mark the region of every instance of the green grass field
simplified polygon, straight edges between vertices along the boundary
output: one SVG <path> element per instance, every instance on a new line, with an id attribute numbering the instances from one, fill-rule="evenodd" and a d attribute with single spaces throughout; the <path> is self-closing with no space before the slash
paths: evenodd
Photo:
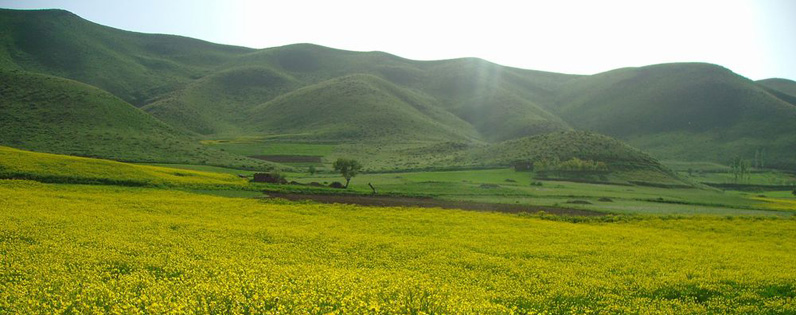
<path id="1" fill-rule="evenodd" d="M 438 143 L 433 141 L 388 143 L 382 142 L 340 143 L 336 144 L 322 143 L 299 143 L 265 137 L 246 137 L 207 139 L 200 142 L 208 147 L 244 156 L 278 155 L 289 158 L 296 157 L 296 161 L 277 161 L 284 164 L 295 167 L 297 171 L 307 170 L 311 166 L 322 171 L 332 171 L 331 163 L 338 158 L 353 158 L 361 161 L 366 172 L 395 172 L 464 169 L 507 168 L 517 161 L 540 163 L 548 160 L 565 161 L 575 158 L 602 163 L 606 166 L 606 171 L 598 173 L 573 173 L 571 177 L 549 174 L 548 178 L 565 178 L 590 182 L 627 184 L 632 183 L 646 183 L 676 187 L 693 186 L 692 182 L 684 180 L 648 155 L 611 138 L 587 132 L 575 132 L 571 131 L 524 138 L 497 143 L 476 145 L 453 142 Z M 317 157 L 321 161 L 300 161 L 305 156 Z"/>
<path id="2" fill-rule="evenodd" d="M 232 153 L 245 156 L 272 155 L 318 156 L 325 157 L 330 155 L 334 152 L 336 145 L 329 144 L 307 143 L 279 142 L 267 137 L 239 137 L 241 138 L 223 139 L 208 139 L 200 141 L 206 146 Z"/>
<path id="3" fill-rule="evenodd" d="M 252 183 L 236 175 L 251 175 L 253 171 L 198 165 L 161 164 L 155 165 L 138 165 L 102 160 L 32 152 L 0 147 L 0 178 L 27 179 L 53 183 L 75 183 L 132 186 L 153 186 L 195 190 L 218 195 L 256 197 L 264 189 L 286 189 L 290 191 L 316 191 L 327 194 L 346 193 L 369 194 L 371 190 L 368 184 L 373 184 L 381 194 L 409 196 L 425 196 L 446 200 L 548 206 L 593 210 L 617 214 L 647 214 L 666 215 L 670 214 L 765 215 L 787 216 L 796 214 L 796 198 L 787 191 L 746 192 L 726 191 L 709 188 L 661 188 L 642 186 L 595 184 L 533 179 L 531 172 L 517 172 L 511 169 L 386 173 L 366 173 L 355 176 L 348 191 L 300 186 L 286 186 L 290 188 Z M 287 180 L 306 184 L 315 182 L 327 185 L 335 181 L 344 181 L 341 175 L 322 169 L 314 175 L 304 172 L 283 172 Z"/>
<path id="4" fill-rule="evenodd" d="M 787 186 L 796 186 L 796 175 L 775 171 L 757 171 L 740 178 L 736 179 L 734 175 L 729 172 L 713 173 L 695 173 L 686 177 L 699 182 L 705 183 L 728 184 L 753 185 Z M 679 172 L 683 176 L 687 175 L 687 172 Z"/>
<path id="5" fill-rule="evenodd" d="M 352 180 L 350 189 L 363 193 L 371 192 L 368 183 L 375 185 L 380 193 L 388 193 L 432 196 L 440 199 L 567 207 L 594 210 L 622 214 L 682 214 L 755 215 L 794 215 L 796 207 L 776 206 L 796 200 L 789 192 L 746 192 L 724 191 L 708 188 L 663 188 L 636 186 L 578 183 L 563 181 L 534 180 L 531 173 L 514 171 L 510 169 L 491 169 L 458 171 L 361 174 Z M 316 182 L 327 183 L 344 180 L 338 174 L 326 173 L 312 176 L 306 173 L 285 173 L 289 179 L 304 183 Z M 774 198 L 780 201 L 754 199 L 761 195 Z M 592 204 L 577 204 L 567 203 L 576 200 L 587 201 Z M 483 188 L 482 184 L 498 185 L 498 188 Z M 600 198 L 610 198 L 610 202 L 599 201 Z M 541 186 L 532 186 L 532 182 L 541 183 Z"/>

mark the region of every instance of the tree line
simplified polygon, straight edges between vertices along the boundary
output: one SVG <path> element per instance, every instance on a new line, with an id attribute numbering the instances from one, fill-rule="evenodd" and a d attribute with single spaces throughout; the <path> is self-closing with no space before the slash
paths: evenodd
<path id="1" fill-rule="evenodd" d="M 574 157 L 568 160 L 562 161 L 557 157 L 553 157 L 551 160 L 546 158 L 538 161 L 520 160 L 514 162 L 513 166 L 516 171 L 554 172 L 607 172 L 609 169 L 607 164 L 601 161 L 585 160 Z"/>

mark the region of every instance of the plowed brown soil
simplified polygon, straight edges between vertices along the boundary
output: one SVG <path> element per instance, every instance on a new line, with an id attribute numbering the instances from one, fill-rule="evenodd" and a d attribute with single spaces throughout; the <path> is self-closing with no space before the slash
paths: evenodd
<path id="1" fill-rule="evenodd" d="M 489 211 L 511 213 L 536 213 L 542 211 L 549 214 L 576 216 L 603 216 L 607 213 L 587 210 L 554 207 L 522 205 L 487 203 L 460 201 L 452 201 L 429 198 L 413 197 L 385 196 L 347 195 L 330 195 L 296 194 L 277 193 L 267 192 L 266 194 L 272 198 L 281 198 L 294 201 L 303 200 L 310 200 L 323 203 L 329 203 L 352 204 L 369 206 L 392 207 L 420 207 L 435 208 L 458 209 L 478 211 Z"/>

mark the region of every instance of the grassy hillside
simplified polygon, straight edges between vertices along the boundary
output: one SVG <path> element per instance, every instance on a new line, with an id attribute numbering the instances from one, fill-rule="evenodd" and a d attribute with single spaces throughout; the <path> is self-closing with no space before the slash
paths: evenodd
<path id="1" fill-rule="evenodd" d="M 735 155 L 751 160 L 758 149 L 767 152 L 769 167 L 796 167 L 796 158 L 791 154 L 796 142 L 796 107 L 773 96 L 753 82 L 721 67 L 705 64 L 665 64 L 638 68 L 620 69 L 571 81 L 562 88 L 560 96 L 551 108 L 569 123 L 579 129 L 592 130 L 622 139 L 662 159 L 701 160 L 727 162 Z"/>
<path id="2" fill-rule="evenodd" d="M 222 73 L 224 78 L 214 75 L 198 80 L 185 89 L 168 95 L 143 108 L 154 115 L 174 125 L 205 135 L 228 136 L 262 131 L 279 133 L 284 129 L 265 108 L 273 102 L 292 107 L 289 103 L 308 101 L 317 105 L 319 100 L 305 100 L 303 94 L 329 89 L 329 84 L 350 84 L 352 76 L 367 81 L 381 80 L 374 88 L 383 90 L 384 95 L 378 96 L 371 93 L 343 95 L 333 90 L 325 94 L 323 111 L 306 108 L 309 104 L 303 104 L 292 110 L 280 112 L 282 122 L 306 121 L 313 111 L 323 114 L 323 118 L 347 112 L 345 121 L 359 121 L 361 130 L 379 130 L 387 122 L 378 117 L 367 117 L 376 114 L 371 110 L 364 110 L 360 105 L 399 111 L 406 104 L 420 111 L 412 115 L 417 123 L 443 125 L 439 127 L 459 134 L 441 136 L 435 131 L 428 140 L 456 141 L 464 137 L 489 141 L 570 129 L 565 123 L 529 99 L 531 95 L 546 99 L 551 97 L 552 89 L 573 76 L 507 68 L 478 59 L 463 59 L 435 62 L 417 62 L 378 52 L 351 52 L 307 44 L 299 44 L 261 50 L 234 59 Z M 343 141 L 362 140 L 355 137 L 360 131 L 323 132 L 326 140 Z M 390 141 L 400 138 L 415 140 L 415 135 L 401 132 L 400 127 L 387 135 Z M 292 128 L 294 133 L 317 134 L 315 123 L 308 130 L 306 123 Z M 379 137 L 370 132 L 364 140 L 372 140 Z M 246 129 L 252 122 L 257 122 L 256 127 Z"/>
<path id="3" fill-rule="evenodd" d="M 774 89 L 778 90 L 781 92 L 789 94 L 796 97 L 796 82 L 791 80 L 778 78 L 772 78 L 768 79 L 757 81 L 758 84 Z"/>
<path id="4" fill-rule="evenodd" d="M 528 137 L 506 141 L 488 146 L 470 158 L 508 165 L 513 161 L 522 160 L 538 161 L 546 159 L 558 159 L 562 161 L 574 158 L 585 160 L 601 161 L 607 163 L 609 167 L 616 169 L 632 169 L 652 167 L 664 170 L 654 158 L 615 139 L 606 136 L 584 131 L 571 131 Z"/>
<path id="5" fill-rule="evenodd" d="M 465 165 L 494 165 L 509 166 L 518 161 L 534 162 L 537 173 L 544 172 L 546 177 L 605 182 L 632 183 L 654 183 L 666 185 L 687 186 L 692 184 L 680 180 L 675 174 L 652 157 L 613 138 L 588 132 L 572 131 L 520 138 L 465 151 L 460 153 L 451 161 L 446 163 Z M 551 165 L 545 173 L 544 164 L 571 161 L 575 158 L 584 161 L 605 163 L 605 168 L 590 170 L 585 165 L 583 170 L 556 172 Z"/>
<path id="6" fill-rule="evenodd" d="M 0 69 L 16 69 L 55 75 L 80 81 L 101 88 L 134 105 L 140 106 L 167 92 L 175 90 L 194 79 L 204 76 L 233 57 L 253 51 L 247 48 L 218 45 L 193 39 L 176 36 L 134 33 L 103 26 L 85 20 L 69 12 L 61 10 L 45 10 L 27 11 L 0 9 L 0 58 Z"/>
<path id="7" fill-rule="evenodd" d="M 248 67 L 234 68 L 218 72 L 193 82 L 185 88 L 167 95 L 158 100 L 143 107 L 144 110 L 173 126 L 205 135 L 238 135 L 244 133 L 247 128 L 245 122 L 250 117 L 246 114 L 254 105 L 262 103 L 302 86 L 296 79 L 267 67 L 252 66 Z"/>
<path id="8" fill-rule="evenodd" d="M 432 141 L 478 139 L 478 133 L 469 125 L 450 113 L 434 106 L 434 100 L 371 75 L 359 75 L 342 77 L 322 82 L 284 95 L 256 107 L 250 111 L 250 120 L 245 123 L 258 132 L 273 134 L 293 134 L 314 139 L 353 141 L 371 140 L 392 141 Z"/>
<path id="9" fill-rule="evenodd" d="M 176 129 L 201 135 L 207 139 L 233 139 L 239 137 L 275 137 L 304 141 L 321 141 L 348 144 L 367 142 L 393 153 L 424 151 L 448 152 L 445 147 L 473 146 L 574 129 L 594 131 L 623 140 L 661 159 L 726 163 L 735 156 L 750 160 L 763 151 L 767 167 L 796 168 L 796 158 L 791 153 L 796 143 L 796 95 L 793 81 L 774 79 L 753 82 L 718 66 L 703 64 L 671 64 L 622 69 L 591 76 L 576 76 L 509 68 L 472 58 L 436 61 L 415 61 L 380 52 L 353 52 L 306 44 L 291 45 L 259 50 L 219 45 L 181 37 L 128 32 L 94 24 L 62 10 L 30 11 L 0 10 L 0 68 L 39 72 L 72 79 L 98 87 L 131 104 L 138 106 Z"/>
<path id="10" fill-rule="evenodd" d="M 31 150 L 65 154 L 98 157 L 125 161 L 209 164 L 251 168 L 269 168 L 268 164 L 204 147 L 186 133 L 174 128 L 104 91 L 72 80 L 20 71 L 0 71 L 0 144 Z"/>
<path id="11" fill-rule="evenodd" d="M 576 77 L 572 76 L 507 68 L 482 60 L 469 58 L 425 63 L 427 75 L 419 81 L 416 88 L 421 89 L 439 100 L 441 106 L 474 126 L 486 141 L 494 142 L 526 136 L 571 129 L 563 120 L 539 106 L 552 97 L 554 88 Z"/>
<path id="12" fill-rule="evenodd" d="M 223 186 L 242 187 L 248 182 L 234 175 L 131 164 L 107 160 L 95 159 L 26 151 L 5 147 L 0 147 L 0 179 L 26 179 L 54 183 L 104 184 L 132 186 L 167 186 L 190 187 Z"/>
<path id="13" fill-rule="evenodd" d="M 482 60 L 472 58 L 425 62 L 414 61 L 379 52 L 362 53 L 338 50 L 309 44 L 301 44 L 267 49 L 239 58 L 234 62 L 248 65 L 269 64 L 309 84 L 314 84 L 334 78 L 355 74 L 370 74 L 391 82 L 397 86 L 409 89 L 420 96 L 428 99 L 427 103 L 450 113 L 469 124 L 465 129 L 475 129 L 482 139 L 489 141 L 509 139 L 514 137 L 570 129 L 565 123 L 536 104 L 531 97 L 543 100 L 550 98 L 555 88 L 576 76 L 508 68 Z M 469 134 L 469 130 L 461 130 L 465 134 Z"/>
<path id="14" fill-rule="evenodd" d="M 757 81 L 758 84 L 765 88 L 768 92 L 784 101 L 788 102 L 796 106 L 796 82 L 790 80 L 777 78 L 771 78 L 773 79 L 768 79 Z"/>

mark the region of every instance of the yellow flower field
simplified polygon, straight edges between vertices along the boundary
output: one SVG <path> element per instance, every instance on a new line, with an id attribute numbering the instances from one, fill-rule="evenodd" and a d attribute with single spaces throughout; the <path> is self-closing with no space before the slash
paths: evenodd
<path id="1" fill-rule="evenodd" d="M 652 218 L 611 223 L 568 223 L 518 215 L 415 208 L 375 208 L 341 205 L 299 204 L 251 199 L 224 198 L 151 188 L 43 184 L 29 181 L 0 179 L 0 313 L 36 314 L 67 313 L 385 313 L 650 313 L 654 314 L 723 313 L 796 313 L 796 219 L 717 218 Z"/>
<path id="2" fill-rule="evenodd" d="M 0 178 L 20 178 L 59 183 L 77 183 L 104 184 L 134 186 L 216 186 L 243 187 L 248 181 L 229 174 L 225 174 L 124 163 L 115 161 L 71 156 L 27 151 L 0 146 Z"/>
<path id="3" fill-rule="evenodd" d="M 779 198 L 771 198 L 757 197 L 753 197 L 752 199 L 764 202 L 762 205 L 767 208 L 775 210 L 786 211 L 796 211 L 796 200 L 791 200 Z"/>

